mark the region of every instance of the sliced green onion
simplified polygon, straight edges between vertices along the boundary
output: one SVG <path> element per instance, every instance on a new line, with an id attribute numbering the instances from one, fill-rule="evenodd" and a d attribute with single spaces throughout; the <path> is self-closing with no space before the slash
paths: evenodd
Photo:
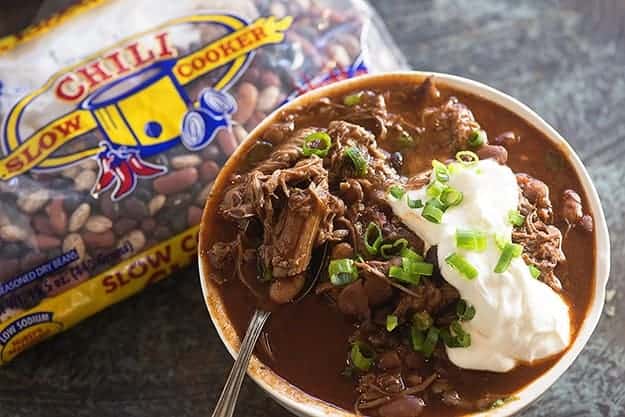
<path id="1" fill-rule="evenodd" d="M 434 181 L 430 183 L 426 189 L 426 194 L 428 197 L 435 198 L 441 195 L 441 193 L 445 190 L 447 186 L 441 182 L 437 180 L 434 180 Z"/>
<path id="2" fill-rule="evenodd" d="M 422 352 L 425 357 L 430 357 L 432 354 L 438 342 L 439 338 L 440 330 L 435 327 L 430 327 L 428 331 L 422 346 Z"/>
<path id="3" fill-rule="evenodd" d="M 448 169 L 446 165 L 437 160 L 433 160 L 432 162 L 433 170 L 436 180 L 441 181 L 439 182 L 445 183 L 449 181 L 449 173 Z"/>
<path id="4" fill-rule="evenodd" d="M 487 246 L 487 237 L 486 233 L 480 231 L 465 229 L 456 229 L 456 247 L 467 250 L 481 252 L 485 250 Z"/>
<path id="5" fill-rule="evenodd" d="M 508 242 L 504 237 L 504 236 L 496 233 L 494 237 L 496 245 L 499 248 L 497 249 L 503 250 L 503 249 Z"/>
<path id="6" fill-rule="evenodd" d="M 358 93 L 351 94 L 344 97 L 343 102 L 346 106 L 353 106 L 359 104 L 361 100 L 362 93 L 358 91 Z"/>
<path id="7" fill-rule="evenodd" d="M 423 345 L 425 340 L 425 336 L 424 332 L 417 329 L 413 326 L 411 328 L 410 337 L 412 349 L 417 352 L 421 352 L 423 348 Z"/>
<path id="8" fill-rule="evenodd" d="M 476 130 L 474 130 L 470 135 L 468 141 L 468 145 L 473 148 L 477 148 L 486 143 L 487 141 L 487 135 L 485 131 L 480 129 Z"/>
<path id="9" fill-rule="evenodd" d="M 525 217 L 523 215 L 522 216 L 518 210 L 511 210 L 508 214 L 508 221 L 515 226 L 519 227 L 523 225 L 525 221 Z"/>
<path id="10" fill-rule="evenodd" d="M 386 328 L 388 332 L 392 332 L 398 325 L 398 317 L 394 315 L 387 315 L 386 320 Z"/>
<path id="11" fill-rule="evenodd" d="M 531 275 L 534 279 L 538 279 L 541 274 L 542 273 L 540 269 L 533 265 L 529 265 L 528 267 Z"/>
<path id="12" fill-rule="evenodd" d="M 357 342 L 352 345 L 352 348 L 350 354 L 351 363 L 357 368 L 362 371 L 368 371 L 372 365 L 375 358 L 375 354 L 373 350 L 366 345 L 360 342 Z"/>
<path id="13" fill-rule="evenodd" d="M 463 193 L 451 187 L 449 187 L 442 191 L 440 196 L 440 200 L 442 204 L 443 204 L 447 207 L 451 207 L 459 205 L 463 199 Z"/>
<path id="14" fill-rule="evenodd" d="M 411 261 L 418 262 L 423 261 L 424 258 L 411 249 L 406 247 L 401 249 L 400 254 L 401 257 L 410 259 Z"/>
<path id="15" fill-rule="evenodd" d="M 423 207 L 423 203 L 422 200 L 418 199 L 413 199 L 408 196 L 407 199 L 407 204 L 409 208 L 413 209 L 417 209 Z"/>
<path id="16" fill-rule="evenodd" d="M 350 283 L 354 281 L 358 278 L 358 271 L 352 259 L 345 258 L 341 259 L 332 260 L 329 265 L 328 270 L 330 276 L 330 280 L 333 285 L 338 286 L 343 286 Z"/>
<path id="17" fill-rule="evenodd" d="M 405 191 L 404 188 L 398 185 L 392 185 L 389 189 L 389 194 L 396 199 L 400 199 L 405 195 Z"/>
<path id="18" fill-rule="evenodd" d="M 364 241 L 367 251 L 370 255 L 374 255 L 378 253 L 379 248 L 383 241 L 382 232 L 378 224 L 370 222 L 366 230 L 364 237 Z"/>
<path id="19" fill-rule="evenodd" d="M 316 155 L 323 158 L 327 155 L 330 148 L 332 144 L 331 137 L 327 133 L 323 132 L 315 132 L 310 134 L 304 139 L 304 143 L 302 147 L 302 152 L 304 156 Z"/>
<path id="20" fill-rule="evenodd" d="M 435 199 L 430 199 L 425 205 L 420 215 L 427 220 L 434 223 L 439 224 L 441 223 L 442 217 L 444 213 L 445 208 L 439 200 Z"/>
<path id="21" fill-rule="evenodd" d="M 506 243 L 504 247 L 497 263 L 495 267 L 494 272 L 499 273 L 505 272 L 508 268 L 513 258 L 520 256 L 522 253 L 523 248 L 521 245 L 512 243 Z"/>
<path id="22" fill-rule="evenodd" d="M 466 150 L 462 151 L 459 151 L 456 155 L 456 160 L 461 164 L 464 166 L 471 166 L 475 165 L 479 161 L 479 157 L 474 152 Z"/>
<path id="23" fill-rule="evenodd" d="M 346 149 L 344 154 L 350 159 L 354 167 L 356 176 L 363 176 L 367 174 L 368 169 L 368 165 L 366 160 L 363 156 L 358 148 L 353 146 L 347 149 Z"/>
<path id="24" fill-rule="evenodd" d="M 387 244 L 380 245 L 380 255 L 385 259 L 389 259 L 395 256 L 399 256 L 402 250 L 408 246 L 408 241 L 403 238 L 399 238 L 395 242 Z"/>
<path id="25" fill-rule="evenodd" d="M 405 271 L 409 271 L 411 274 L 431 276 L 433 272 L 433 264 L 425 262 L 419 261 L 414 261 L 408 258 L 402 258 L 402 267 Z"/>
<path id="26" fill-rule="evenodd" d="M 476 311 L 474 306 L 468 304 L 464 299 L 460 299 L 456 305 L 456 315 L 460 321 L 468 321 L 472 320 L 475 315 Z"/>
<path id="27" fill-rule="evenodd" d="M 463 256 L 456 253 L 453 253 L 446 257 L 445 262 L 450 266 L 462 274 L 466 278 L 470 280 L 475 279 L 478 275 L 478 270 L 463 257 Z"/>
<path id="28" fill-rule="evenodd" d="M 418 285 L 420 281 L 420 277 L 418 274 L 414 274 L 410 271 L 397 266 L 391 266 L 389 269 L 389 277 L 390 277 L 403 282 L 414 285 Z"/>
<path id="29" fill-rule="evenodd" d="M 430 328 L 433 324 L 433 319 L 427 311 L 421 311 L 423 312 L 418 312 L 413 315 L 413 325 L 417 330 L 424 331 Z"/>
<path id="30" fill-rule="evenodd" d="M 469 333 L 465 332 L 462 328 L 461 324 L 457 321 L 453 321 L 450 326 L 450 330 L 455 336 L 454 338 L 456 347 L 469 347 L 471 344 L 471 337 Z"/>

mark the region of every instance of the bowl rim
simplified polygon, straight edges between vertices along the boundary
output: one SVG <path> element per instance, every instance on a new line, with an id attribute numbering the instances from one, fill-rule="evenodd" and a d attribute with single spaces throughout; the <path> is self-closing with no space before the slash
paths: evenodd
<path id="1" fill-rule="evenodd" d="M 595 279 L 594 294 L 576 338 L 562 357 L 549 370 L 514 394 L 519 398 L 495 409 L 465 415 L 503 417 L 512 415 L 527 406 L 545 392 L 570 367 L 587 343 L 598 323 L 603 309 L 610 267 L 610 244 L 606 220 L 598 194 L 590 177 L 579 157 L 570 145 L 556 130 L 525 104 L 514 98 L 494 88 L 473 80 L 445 73 L 414 71 L 399 71 L 364 75 L 330 84 L 305 93 L 270 114 L 250 132 L 244 142 L 253 140 L 284 112 L 331 94 L 356 88 L 360 85 L 378 82 L 387 82 L 391 77 L 397 81 L 419 83 L 431 76 L 439 83 L 460 91 L 478 96 L 505 108 L 519 116 L 541 132 L 565 153 L 579 177 L 582 187 L 587 195 L 593 216 L 596 247 L 595 260 Z M 352 417 L 356 415 L 314 397 L 295 387 L 279 376 L 253 356 L 247 374 L 265 391 L 283 406 L 296 414 L 311 417 L 333 416 Z M 236 358 L 240 342 L 228 318 L 215 285 L 204 270 L 204 264 L 201 258 L 198 264 L 202 291 L 209 314 L 221 340 L 232 357 Z M 235 159 L 231 156 L 218 175 L 215 184 L 225 180 L 221 175 Z M 202 232 L 200 229 L 199 258 L 206 252 L 202 246 Z M 243 151 L 247 147 L 240 145 L 233 155 Z M 204 223 L 204 211 L 200 228 Z"/>

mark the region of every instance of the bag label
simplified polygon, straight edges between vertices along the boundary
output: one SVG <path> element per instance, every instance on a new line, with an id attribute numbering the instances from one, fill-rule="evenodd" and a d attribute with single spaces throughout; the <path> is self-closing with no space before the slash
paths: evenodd
<path id="1" fill-rule="evenodd" d="M 18 101 L 9 112 L 2 130 L 1 141 L 6 157 L 0 161 L 0 179 L 5 181 L 28 171 L 39 172 L 52 171 L 66 167 L 88 158 L 95 158 L 99 166 L 98 179 L 92 191 L 93 196 L 112 188 L 111 198 L 117 201 L 133 191 L 138 178 L 151 178 L 165 174 L 168 168 L 143 160 L 167 150 L 181 142 L 189 151 L 197 151 L 210 143 L 220 129 L 230 128 L 230 116 L 236 111 L 236 101 L 226 90 L 245 70 L 257 48 L 269 44 L 281 43 L 293 17 L 261 17 L 250 23 L 235 15 L 202 15 L 175 19 L 150 31 L 125 39 L 107 50 L 95 53 L 91 58 L 56 73 L 40 88 Z M 200 25 L 204 28 L 224 32 L 216 40 L 183 54 L 174 45 L 189 32 L 189 25 Z M 204 89 L 195 97 L 190 97 L 183 87 L 213 70 L 217 75 L 212 86 Z M 95 132 L 102 139 L 95 143 L 77 143 L 85 134 Z M 41 109 L 51 109 L 52 119 L 41 122 L 49 114 Z"/>

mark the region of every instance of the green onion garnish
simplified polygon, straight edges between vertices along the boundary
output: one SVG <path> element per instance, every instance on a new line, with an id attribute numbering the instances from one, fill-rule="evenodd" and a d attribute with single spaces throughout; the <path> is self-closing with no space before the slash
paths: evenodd
<path id="1" fill-rule="evenodd" d="M 456 305 L 456 315 L 460 321 L 468 321 L 472 320 L 475 315 L 476 311 L 473 306 L 468 304 L 464 299 L 460 299 Z"/>
<path id="2" fill-rule="evenodd" d="M 470 280 L 475 279 L 478 275 L 478 270 L 472 265 L 462 256 L 456 253 L 453 253 L 446 257 L 445 262 L 450 266 L 462 274 L 466 278 Z"/>
<path id="3" fill-rule="evenodd" d="M 439 224 L 441 223 L 442 218 L 445 208 L 445 206 L 437 199 L 430 199 L 425 205 L 422 211 L 421 216 L 427 220 L 434 223 Z"/>
<path id="4" fill-rule="evenodd" d="M 430 327 L 424 340 L 422 348 L 422 352 L 425 357 L 430 357 L 434 350 L 438 342 L 440 331 L 435 327 Z"/>
<path id="5" fill-rule="evenodd" d="M 406 247 L 401 249 L 400 254 L 401 257 L 410 259 L 411 261 L 418 262 L 423 261 L 424 258 L 411 249 Z"/>
<path id="6" fill-rule="evenodd" d="M 388 332 L 392 332 L 398 325 L 398 317 L 394 315 L 387 315 L 386 320 L 386 328 Z"/>
<path id="7" fill-rule="evenodd" d="M 412 347 L 414 351 L 419 352 L 423 351 L 423 346 L 425 339 L 425 335 L 423 331 L 418 330 L 415 326 L 411 326 L 410 338 Z"/>
<path id="8" fill-rule="evenodd" d="M 467 250 L 481 252 L 485 250 L 487 246 L 487 237 L 486 233 L 480 231 L 464 229 L 456 229 L 456 247 Z"/>
<path id="9" fill-rule="evenodd" d="M 436 180 L 445 183 L 449 181 L 449 172 L 446 165 L 437 160 L 432 160 L 433 172 L 435 176 Z"/>
<path id="10" fill-rule="evenodd" d="M 409 197 L 411 196 L 407 196 L 407 204 L 409 208 L 413 209 L 417 209 L 423 207 L 423 204 L 421 200 L 419 199 L 413 199 Z"/>
<path id="11" fill-rule="evenodd" d="M 345 150 L 345 154 L 351 161 L 354 167 L 356 176 L 362 176 L 366 175 L 368 168 L 367 162 L 363 156 L 358 148 L 353 146 Z"/>
<path id="12" fill-rule="evenodd" d="M 459 163 L 455 162 L 451 162 L 447 167 L 449 174 L 453 174 L 457 172 L 463 168 Z"/>
<path id="13" fill-rule="evenodd" d="M 494 272 L 499 273 L 505 272 L 508 268 L 513 258 L 518 257 L 522 254 L 523 247 L 521 245 L 512 243 L 506 243 L 502 250 L 502 252 L 497 263 L 495 267 Z"/>
<path id="14" fill-rule="evenodd" d="M 451 348 L 469 347 L 471 344 L 471 339 L 470 334 L 464 331 L 458 321 L 453 321 L 449 327 L 449 329 L 442 329 L 440 335 L 446 345 Z"/>
<path id="15" fill-rule="evenodd" d="M 371 255 L 374 255 L 378 253 L 379 248 L 383 241 L 382 232 L 379 226 L 375 222 L 370 222 L 366 230 L 364 237 L 364 241 L 367 252 Z"/>
<path id="16" fill-rule="evenodd" d="M 418 285 L 420 281 L 420 275 L 414 274 L 409 270 L 396 266 L 390 266 L 388 276 L 399 281 L 414 285 Z"/>
<path id="17" fill-rule="evenodd" d="M 503 249 L 508 242 L 506 240 L 503 235 L 497 234 L 495 234 L 494 237 L 495 242 L 498 249 L 503 250 Z"/>
<path id="18" fill-rule="evenodd" d="M 485 131 L 480 129 L 476 130 L 474 130 L 470 135 L 468 141 L 468 145 L 473 148 L 475 148 L 479 147 L 485 143 L 487 142 L 487 135 Z"/>
<path id="19" fill-rule="evenodd" d="M 362 93 L 361 92 L 348 95 L 344 97 L 343 102 L 346 106 L 353 106 L 359 104 L 361 100 L 361 97 Z"/>
<path id="20" fill-rule="evenodd" d="M 400 199 L 405 195 L 405 191 L 404 188 L 398 185 L 392 185 L 389 189 L 389 194 L 396 199 Z"/>
<path id="21" fill-rule="evenodd" d="M 389 259 L 395 256 L 400 255 L 401 251 L 408 246 L 408 241 L 403 238 L 399 238 L 395 242 L 381 245 L 380 248 L 380 255 L 385 259 Z"/>
<path id="22" fill-rule="evenodd" d="M 375 358 L 375 352 L 365 344 L 360 342 L 355 342 L 352 346 L 350 354 L 351 363 L 357 368 L 362 371 L 367 371 L 372 365 Z"/>
<path id="23" fill-rule="evenodd" d="M 351 259 L 346 258 L 340 259 L 332 260 L 329 265 L 328 270 L 330 276 L 330 280 L 333 285 L 338 286 L 343 286 L 350 283 L 354 281 L 358 278 L 358 272 L 353 260 Z"/>
<path id="24" fill-rule="evenodd" d="M 412 275 L 422 275 L 431 276 L 433 272 L 433 264 L 425 262 L 412 260 L 409 258 L 402 258 L 402 267 L 405 271 L 409 271 Z"/>
<path id="25" fill-rule="evenodd" d="M 418 312 L 413 315 L 413 325 L 417 330 L 424 331 L 430 328 L 433 324 L 433 319 L 427 311 L 421 311 L 423 312 Z"/>
<path id="26" fill-rule="evenodd" d="M 523 225 L 525 221 L 525 217 L 523 215 L 522 216 L 518 210 L 511 210 L 508 214 L 508 220 L 512 225 L 517 226 L 519 227 Z"/>
<path id="27" fill-rule="evenodd" d="M 441 192 L 440 199 L 441 203 L 447 207 L 451 207 L 459 205 L 463 199 L 463 193 L 451 187 L 448 187 Z"/>
<path id="28" fill-rule="evenodd" d="M 302 152 L 304 156 L 310 156 L 314 154 L 322 158 L 326 156 L 332 144 L 331 137 L 327 133 L 323 132 L 315 132 L 310 134 L 304 139 L 304 143 L 302 147 Z"/>
<path id="29" fill-rule="evenodd" d="M 534 279 L 538 279 L 541 274 L 542 273 L 540 269 L 533 265 L 528 265 L 529 270 L 531 275 Z"/>
<path id="30" fill-rule="evenodd" d="M 434 180 L 434 181 L 430 183 L 426 189 L 426 194 L 428 197 L 435 198 L 441 195 L 441 193 L 445 190 L 447 186 L 441 182 L 437 180 Z"/>
<path id="31" fill-rule="evenodd" d="M 461 164 L 464 166 L 471 166 L 475 165 L 479 161 L 479 157 L 474 152 L 466 150 L 462 151 L 459 151 L 456 155 L 456 160 Z"/>

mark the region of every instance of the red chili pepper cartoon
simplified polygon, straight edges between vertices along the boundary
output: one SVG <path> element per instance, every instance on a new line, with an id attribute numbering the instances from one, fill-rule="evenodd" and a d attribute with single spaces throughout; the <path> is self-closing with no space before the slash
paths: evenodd
<path id="1" fill-rule="evenodd" d="M 118 149 L 112 149 L 108 143 L 103 142 L 99 145 L 104 149 L 98 154 L 97 159 L 100 170 L 95 186 L 93 187 L 92 194 L 97 197 L 99 193 L 104 191 L 115 184 L 115 188 L 111 196 L 112 201 L 116 201 L 121 199 L 133 191 L 136 185 L 137 177 L 147 178 L 161 175 L 167 172 L 167 168 L 146 162 L 141 159 L 137 150 L 129 150 L 123 147 Z"/>

